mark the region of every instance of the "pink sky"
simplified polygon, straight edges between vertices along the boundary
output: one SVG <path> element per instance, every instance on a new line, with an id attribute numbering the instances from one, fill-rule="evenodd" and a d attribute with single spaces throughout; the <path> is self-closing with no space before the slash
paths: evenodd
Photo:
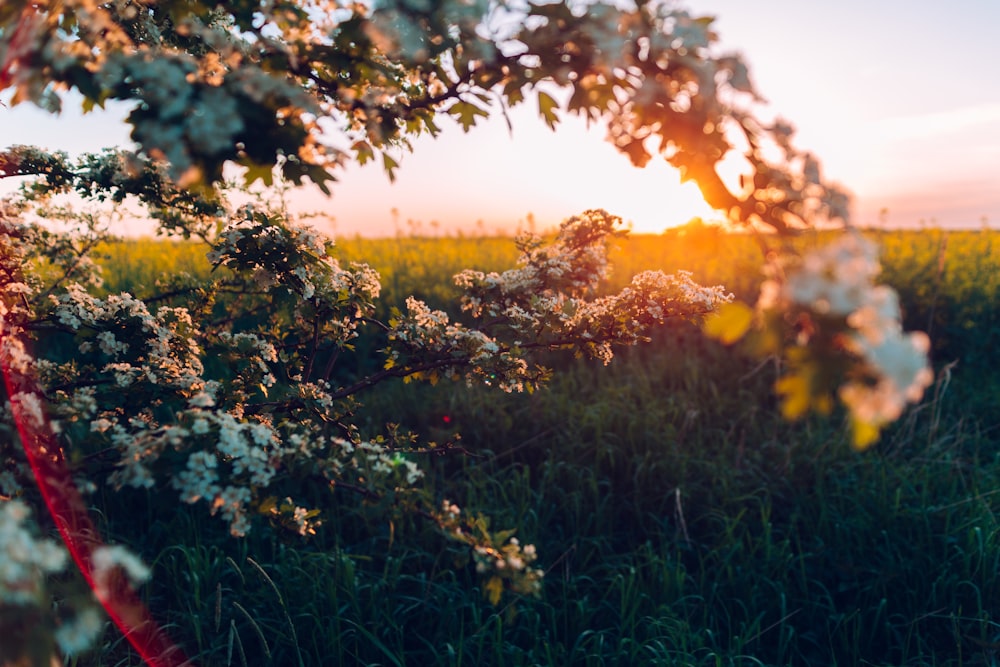
<path id="1" fill-rule="evenodd" d="M 798 127 L 798 144 L 818 154 L 827 175 L 854 192 L 853 221 L 874 224 L 885 207 L 890 226 L 915 226 L 922 220 L 949 226 L 979 226 L 984 215 L 993 226 L 1000 226 L 1000 78 L 994 69 L 1000 61 L 1000 1 L 960 0 L 944 3 L 927 0 L 841 0 L 836 3 L 805 3 L 798 0 L 701 0 L 687 4 L 696 12 L 717 15 L 722 47 L 743 52 L 757 87 L 774 111 Z M 324 229 L 337 235 L 388 235 L 409 229 L 406 220 L 420 222 L 425 232 L 467 230 L 511 230 L 532 213 L 540 226 L 548 226 L 586 208 L 601 207 L 634 222 L 636 231 L 656 232 L 709 212 L 690 184 L 680 187 L 676 172 L 661 163 L 638 171 L 603 140 L 603 127 L 587 129 L 571 118 L 555 134 L 543 126 L 530 102 L 512 111 L 513 133 L 499 117 L 465 134 L 447 119 L 441 137 L 416 142 L 414 154 L 404 155 L 396 183 L 392 185 L 377 166 L 347 168 L 330 200 L 307 190 L 295 199 L 301 209 L 321 210 L 333 219 Z M 30 143 L 74 153 L 128 142 L 123 109 L 83 117 L 73 109 L 56 118 L 24 106 L 0 110 L 0 145 Z"/>

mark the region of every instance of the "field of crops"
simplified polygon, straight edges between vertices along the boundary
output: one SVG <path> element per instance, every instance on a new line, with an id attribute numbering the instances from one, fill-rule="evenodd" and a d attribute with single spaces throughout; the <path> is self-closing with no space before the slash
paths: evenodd
<path id="1" fill-rule="evenodd" d="M 418 520 L 388 525 L 348 502 L 311 541 L 300 541 L 262 531 L 237 541 L 204 512 L 134 491 L 102 492 L 102 530 L 138 548 L 155 573 L 146 590 L 150 609 L 199 664 L 210 665 L 978 665 L 1000 660 L 1000 351 L 1000 240 L 993 232 L 871 232 L 883 246 L 884 279 L 900 291 L 906 327 L 930 332 L 938 380 L 923 403 L 910 411 L 866 454 L 852 452 L 841 414 L 789 424 L 779 418 L 772 390 L 777 368 L 707 340 L 691 325 L 666 326 L 645 346 L 623 351 L 610 365 L 553 357 L 554 381 L 536 394 L 506 395 L 486 387 L 398 382 L 361 397 L 358 422 L 374 430 L 397 422 L 438 443 L 457 438 L 466 452 L 428 460 L 436 493 L 515 529 L 521 541 L 536 544 L 546 574 L 542 594 L 495 608 L 480 594 L 473 566 L 454 567 L 462 551 Z M 464 268 L 497 270 L 509 267 L 517 254 L 510 239 L 485 238 L 338 240 L 337 255 L 344 261 L 369 261 L 382 275 L 385 314 L 409 294 L 456 313 L 451 275 Z M 752 238 L 691 226 L 668 234 L 622 240 L 614 250 L 613 288 L 641 269 L 690 270 L 701 282 L 723 285 L 750 301 L 759 282 L 760 250 Z M 149 293 L 163 273 L 208 273 L 203 247 L 129 240 L 102 248 L 106 290 Z M 108 631 L 99 664 L 136 664 L 123 640 Z M 362 366 L 375 341 L 357 340 L 355 357 Z"/>

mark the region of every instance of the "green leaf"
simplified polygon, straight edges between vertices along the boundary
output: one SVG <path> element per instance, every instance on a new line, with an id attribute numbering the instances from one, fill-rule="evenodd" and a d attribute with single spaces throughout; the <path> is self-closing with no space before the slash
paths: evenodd
<path id="1" fill-rule="evenodd" d="M 484 585 L 484 593 L 490 603 L 494 606 L 498 605 L 502 596 L 503 588 L 503 583 L 501 578 L 497 576 L 493 576 L 488 579 Z"/>
<path id="2" fill-rule="evenodd" d="M 399 166 L 398 162 L 387 154 L 383 152 L 382 156 L 384 169 L 391 182 L 395 182 L 395 170 Z"/>
<path id="3" fill-rule="evenodd" d="M 103 94 L 97 97 L 84 97 L 81 104 L 81 107 L 84 114 L 90 113 L 96 108 L 104 109 L 104 103 L 107 98 L 107 94 Z"/>
<path id="4" fill-rule="evenodd" d="M 374 158 L 374 152 L 372 147 L 368 142 L 359 140 L 353 144 L 351 148 L 355 151 L 355 159 L 359 165 L 363 165 Z"/>
<path id="5" fill-rule="evenodd" d="M 502 545 L 508 541 L 512 537 L 516 534 L 516 529 L 509 529 L 507 530 L 499 531 L 493 534 L 493 542 L 497 545 Z"/>
<path id="6" fill-rule="evenodd" d="M 706 335 L 716 339 L 726 345 L 730 345 L 741 339 L 749 329 L 753 321 L 755 311 L 749 306 L 740 302 L 734 302 L 721 305 L 712 315 L 706 318 L 702 329 Z"/>
<path id="7" fill-rule="evenodd" d="M 277 498 L 274 496 L 268 496 L 262 501 L 258 507 L 258 513 L 267 515 L 277 508 Z"/>
<path id="8" fill-rule="evenodd" d="M 448 112 L 462 125 L 463 130 L 467 132 L 470 128 L 476 124 L 477 117 L 488 117 L 488 113 L 479 107 L 468 102 L 460 101 L 448 108 Z"/>
<path id="9" fill-rule="evenodd" d="M 789 374 L 779 378 L 775 384 L 775 390 L 781 397 L 781 411 L 784 418 L 790 420 L 795 420 L 800 418 L 808 412 L 812 403 L 810 375 L 799 372 Z"/>
<path id="10" fill-rule="evenodd" d="M 866 450 L 878 441 L 880 434 L 880 429 L 879 425 L 860 420 L 856 418 L 852 418 L 851 422 L 852 438 L 852 445 L 855 450 L 860 451 Z"/>
<path id="11" fill-rule="evenodd" d="M 273 165 L 264 165 L 248 160 L 242 163 L 247 169 L 244 179 L 246 187 L 254 184 L 257 180 L 261 180 L 267 187 L 273 185 Z"/>
<path id="12" fill-rule="evenodd" d="M 513 107 L 523 101 L 524 97 L 522 89 L 522 82 L 517 79 L 512 79 L 503 87 L 503 95 L 506 99 L 506 103 L 509 107 Z"/>
<path id="13" fill-rule="evenodd" d="M 543 92 L 538 93 L 539 110 L 540 114 L 550 129 L 554 130 L 559 121 L 559 118 L 557 113 L 559 106 L 556 100 L 549 95 Z"/>
<path id="14" fill-rule="evenodd" d="M 313 165 L 308 168 L 306 172 L 308 176 L 313 182 L 325 195 L 329 195 L 331 191 L 326 182 L 336 182 L 337 179 L 325 169 L 317 165 Z"/>
<path id="15" fill-rule="evenodd" d="M 427 115 L 423 121 L 425 126 L 427 130 L 432 136 L 436 136 L 439 134 L 440 130 L 437 125 L 433 121 L 433 116 Z"/>

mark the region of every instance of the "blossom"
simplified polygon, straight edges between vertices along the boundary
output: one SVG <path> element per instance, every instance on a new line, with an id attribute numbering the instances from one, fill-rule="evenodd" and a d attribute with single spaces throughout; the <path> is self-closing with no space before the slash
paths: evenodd
<path id="1" fill-rule="evenodd" d="M 196 394 L 189 399 L 188 404 L 192 407 L 197 407 L 201 408 L 215 406 L 215 400 L 208 392 L 203 391 Z"/>
<path id="2" fill-rule="evenodd" d="M 38 394 L 31 392 L 18 392 L 11 396 L 11 403 L 15 406 L 17 406 L 19 418 L 24 419 L 29 426 L 34 429 L 38 429 L 44 426 L 46 422 L 45 417 L 43 413 L 41 400 Z"/>
<path id="3" fill-rule="evenodd" d="M 40 603 L 39 594 L 43 590 L 45 576 L 63 571 L 68 561 L 68 554 L 61 544 L 47 538 L 35 538 L 28 524 L 30 513 L 29 507 L 19 500 L 0 500 L 0 602 L 19 605 Z"/>
<path id="4" fill-rule="evenodd" d="M 880 268 L 875 244 L 856 233 L 845 233 L 831 243 L 807 254 L 798 265 L 788 267 L 786 280 L 768 279 L 763 284 L 757 306 L 762 311 L 802 309 L 824 318 L 841 318 L 844 336 L 840 338 L 847 350 L 857 357 L 861 377 L 847 380 L 838 390 L 838 395 L 858 423 L 879 427 L 899 418 L 907 403 L 917 403 L 933 380 L 933 373 L 928 363 L 929 339 L 921 332 L 903 333 L 898 295 L 889 286 L 875 284 Z M 800 332 L 799 344 L 807 344 L 810 333 Z M 866 445 L 869 437 L 865 435 L 858 442 Z"/>
<path id="5" fill-rule="evenodd" d="M 197 451 L 190 454 L 187 460 L 186 469 L 177 473 L 171 481 L 172 485 L 181 492 L 181 498 L 184 502 L 193 503 L 203 498 L 213 499 L 220 491 L 218 484 L 219 478 L 217 470 L 218 466 L 218 459 L 213 453 L 202 451 Z"/>
<path id="6" fill-rule="evenodd" d="M 92 575 L 95 587 L 95 592 L 101 600 L 112 594 L 112 587 L 115 583 L 114 576 L 117 572 L 121 572 L 132 586 L 141 584 L 148 580 L 150 575 L 150 570 L 136 555 L 126 548 L 120 545 L 101 545 L 93 551 L 91 559 Z"/>
<path id="7" fill-rule="evenodd" d="M 61 653 L 68 657 L 73 657 L 91 648 L 93 644 L 105 626 L 105 621 L 102 615 L 96 608 L 86 607 L 70 619 L 64 621 L 54 630 L 53 637 Z"/>

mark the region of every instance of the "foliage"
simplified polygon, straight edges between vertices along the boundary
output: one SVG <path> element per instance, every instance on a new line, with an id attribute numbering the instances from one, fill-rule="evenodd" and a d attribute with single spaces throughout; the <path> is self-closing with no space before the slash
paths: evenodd
<path id="1" fill-rule="evenodd" d="M 984 353 L 970 338 L 952 341 L 938 355 L 940 365 L 961 359 L 950 384 L 935 387 L 935 400 L 906 415 L 863 457 L 853 456 L 837 418 L 784 422 L 769 391 L 778 370 L 702 337 L 694 327 L 677 324 L 657 329 L 650 344 L 622 350 L 608 368 L 598 360 L 554 358 L 551 384 L 536 394 L 498 394 L 492 387 L 392 382 L 367 396 L 355 419 L 362 428 L 381 428 L 387 420 L 405 423 L 424 440 L 457 441 L 470 454 L 427 458 L 425 469 L 437 496 L 482 512 L 537 547 L 544 594 L 494 608 L 474 589 L 475 565 L 458 542 L 438 539 L 425 522 L 387 524 L 342 493 L 324 528 L 306 544 L 261 530 L 233 542 L 205 511 L 177 511 L 162 494 L 128 493 L 126 506 L 104 490 L 109 532 L 142 535 L 143 555 L 155 564 L 149 604 L 203 664 L 242 664 L 237 641 L 267 664 L 257 632 L 239 604 L 261 629 L 275 663 L 296 662 L 296 645 L 306 663 L 533 664 L 779 664 L 960 664 L 990 659 L 997 634 L 997 497 L 996 394 L 966 400 L 997 367 L 967 364 Z M 683 259 L 700 282 L 727 282 L 759 252 L 750 236 L 722 235 L 708 243 L 672 233 L 615 240 L 611 292 L 627 284 L 629 275 Z M 362 251 L 379 270 L 401 255 L 426 264 L 398 277 L 401 306 L 411 279 L 451 302 L 451 315 L 460 315 L 453 284 L 426 285 L 443 262 L 495 271 L 501 239 L 433 240 L 404 238 L 339 242 L 334 251 L 342 261 Z M 885 271 L 913 277 L 897 284 L 902 294 L 915 293 L 934 278 L 915 270 L 938 243 L 915 232 L 883 233 Z M 937 307 L 956 314 L 995 312 L 995 295 L 986 292 L 981 303 L 963 301 L 967 289 L 957 282 L 942 286 Z M 992 272 L 998 267 L 986 254 L 991 235 L 958 233 L 949 243 Z M 275 592 L 247 558 L 261 564 L 278 588 L 291 620 L 287 620 Z M 749 294 L 765 276 L 742 276 Z M 921 305 L 903 298 L 900 305 L 907 315 Z M 804 250 L 827 239 L 801 239 Z"/>
<path id="2" fill-rule="evenodd" d="M 44 12 L 28 3 L 11 3 L 0 16 L 1 87 L 14 90 L 12 102 L 30 101 L 58 109 L 60 87 L 78 90 L 88 108 L 111 99 L 138 103 L 129 119 L 139 153 L 107 153 L 70 168 L 64 158 L 22 148 L 9 152 L 0 163 L 4 174 L 47 174 L 47 186 L 118 199 L 134 193 L 148 202 L 170 228 L 186 235 L 208 233 L 204 224 L 219 208 L 215 186 L 227 161 L 245 166 L 248 181 L 270 180 L 273 167 L 296 184 L 307 177 L 325 188 L 333 167 L 347 156 L 364 163 L 379 151 L 390 174 L 397 161 L 383 151 L 425 131 L 435 135 L 434 112 L 453 114 L 467 130 L 482 115 L 491 93 L 508 105 L 522 102 L 527 92 L 537 93 L 540 115 L 555 127 L 558 103 L 544 88 L 552 83 L 569 89 L 566 111 L 608 123 L 610 140 L 640 166 L 652 157 L 646 145 L 658 140 L 656 151 L 699 185 L 707 201 L 734 222 L 786 232 L 825 219 L 846 219 L 846 195 L 823 181 L 817 160 L 791 144 L 792 129 L 786 122 L 763 122 L 745 64 L 739 56 L 718 54 L 711 20 L 662 3 L 643 2 L 630 9 L 560 3 L 515 5 L 466 0 L 443 3 L 329 4 L 222 8 L 190 2 L 158 4 L 155 8 L 124 2 L 101 5 L 82 0 L 77 12 Z M 876 364 L 862 346 L 848 345 L 839 322 L 810 317 L 810 326 L 834 325 L 828 335 L 802 337 L 802 327 L 787 317 L 762 317 L 758 324 L 809 345 L 805 354 L 819 364 L 802 364 L 801 343 L 765 345 L 789 358 L 789 374 L 782 384 L 789 414 L 799 414 L 801 405 L 825 408 L 838 374 L 827 366 L 848 364 L 847 375 L 884 388 L 885 362 L 916 368 L 920 382 L 880 392 L 889 403 L 906 403 L 926 386 L 917 346 L 897 345 Z M 861 409 L 858 396 L 869 392 L 848 381 L 836 392 L 854 411 L 858 445 L 876 438 L 889 413 Z M 737 151 L 748 166 L 737 189 L 729 187 L 716 173 L 717 163 Z M 324 142 L 318 118 L 328 118 L 351 143 L 353 152 L 339 153 Z M 734 341 L 749 324 L 748 312 L 732 306 L 726 331 L 716 333 Z M 896 331 L 896 318 L 890 312 L 880 324 Z M 774 277 L 782 280 L 787 266 L 779 266 Z"/>
<path id="3" fill-rule="evenodd" d="M 14 146 L 0 156 L 0 176 L 34 176 L 0 214 L 0 349 L 11 407 L 10 431 L 20 428 L 25 454 L 9 446 L 4 458 L 36 481 L 70 550 L 91 579 L 100 561 L 89 524 L 70 521 L 52 504 L 71 473 L 94 484 L 85 493 L 164 491 L 221 519 L 232 537 L 245 538 L 256 525 L 269 525 L 305 539 L 318 538 L 327 514 L 349 494 L 359 516 L 371 513 L 392 526 L 423 519 L 460 545 L 478 570 L 489 602 L 541 590 L 535 548 L 436 493 L 419 461 L 466 451 L 454 440 L 426 440 L 396 423 L 369 428 L 358 420 L 361 396 L 394 380 L 457 380 L 510 392 L 532 392 L 550 379 L 552 353 L 564 351 L 608 364 L 614 347 L 646 341 L 667 323 L 720 311 L 708 331 L 731 343 L 753 329 L 763 351 L 786 358 L 786 372 L 776 383 L 787 417 L 831 410 L 834 390 L 852 414 L 856 446 L 867 446 L 932 381 L 918 336 L 902 336 L 894 292 L 872 284 L 878 269 L 870 248 L 849 238 L 800 258 L 782 250 L 753 312 L 720 287 L 701 287 L 685 272 L 642 271 L 617 292 L 599 292 L 620 220 L 598 209 L 570 217 L 551 240 L 527 234 L 517 239 L 517 266 L 497 271 L 463 270 L 454 276 L 462 314 L 454 317 L 413 295 L 380 319 L 381 278 L 366 262 L 340 263 L 330 241 L 276 209 L 229 202 L 223 167 L 240 166 L 246 183 L 310 180 L 326 191 L 339 163 L 380 159 L 391 177 L 397 149 L 421 133 L 437 134 L 437 115 L 449 115 L 467 130 L 488 114 L 491 95 L 512 106 L 534 96 L 542 119 L 554 129 L 563 111 L 608 124 L 608 139 L 640 166 L 658 153 L 700 187 L 708 203 L 751 231 L 776 230 L 778 239 L 822 221 L 846 221 L 846 195 L 822 178 L 817 160 L 791 143 L 791 127 L 765 118 L 741 57 L 718 52 L 712 21 L 665 3 L 641 2 L 627 9 L 599 3 L 399 2 L 203 3 L 74 0 L 54 7 L 16 0 L 0 7 L 0 90 L 56 112 L 67 89 L 82 94 L 85 111 L 113 100 L 133 104 L 128 118 L 136 148 L 77 157 Z M 68 194 L 118 207 L 137 204 L 168 233 L 207 244 L 208 275 L 177 274 L 145 295 L 104 291 L 91 255 L 109 239 L 99 216 L 55 204 L 53 197 Z M 748 168 L 738 186 L 723 182 L 715 167 L 736 152 Z M 129 638 L 134 626 L 99 589 L 97 596 Z M 31 223 L 37 218 L 78 224 L 76 232 L 56 233 Z"/>
<path id="4" fill-rule="evenodd" d="M 757 220 L 781 230 L 821 215 L 846 217 L 844 195 L 821 180 L 816 159 L 792 147 L 788 123 L 760 121 L 751 108 L 758 98 L 739 55 L 717 53 L 711 17 L 697 17 L 665 3 L 643 2 L 628 10 L 599 3 L 514 3 L 462 0 L 426 4 L 406 1 L 367 4 L 338 2 L 217 5 L 199 2 L 162 2 L 152 6 L 126 1 L 105 4 L 79 0 L 59 10 L 44 11 L 27 2 L 6 3 L 0 17 L 0 89 L 14 89 L 12 103 L 28 101 L 58 110 L 60 89 L 74 89 L 83 95 L 86 109 L 112 100 L 138 103 L 127 120 L 144 157 L 165 159 L 169 173 L 184 183 L 220 181 L 224 162 L 233 161 L 249 169 L 248 180 L 269 179 L 274 165 L 293 183 L 308 178 L 324 188 L 338 162 L 381 158 L 390 173 L 396 161 L 384 151 L 422 133 L 437 134 L 436 111 L 455 117 L 467 129 L 488 112 L 487 101 L 497 93 L 508 106 L 521 103 L 537 89 L 541 116 L 554 127 L 560 106 L 545 88 L 567 87 L 566 111 L 608 123 L 609 140 L 640 166 L 650 160 L 652 147 L 702 188 L 708 202 L 741 223 Z M 738 141 L 750 169 L 740 191 L 732 192 L 713 170 Z M 331 118 L 352 147 L 340 152 L 322 141 L 321 118 Z"/>
<path id="5" fill-rule="evenodd" d="M 549 376 L 538 355 L 564 348 L 609 361 L 612 346 L 633 343 L 669 318 L 694 318 L 729 298 L 718 288 L 697 287 L 688 277 L 646 272 L 615 296 L 594 296 L 607 262 L 608 239 L 621 221 L 598 210 L 567 220 L 551 243 L 528 235 L 520 239 L 519 267 L 501 274 L 463 273 L 455 278 L 475 326 L 463 325 L 411 296 L 387 323 L 372 318 L 380 287 L 377 274 L 365 264 L 342 266 L 330 253 L 330 243 L 310 229 L 248 208 L 210 240 L 206 261 L 221 274 L 200 279 L 193 276 L 145 301 L 125 292 L 99 297 L 64 274 L 38 274 L 6 285 L 6 353 L 20 355 L 6 369 L 26 387 L 12 396 L 18 418 L 43 428 L 42 404 L 50 411 L 56 438 L 67 452 L 74 476 L 117 489 L 169 488 L 186 504 L 202 504 L 225 521 L 232 536 L 244 537 L 255 523 L 271 524 L 305 537 L 317 534 L 331 500 L 318 494 L 347 489 L 394 520 L 411 512 L 436 524 L 444 534 L 472 548 L 486 595 L 496 605 L 505 589 L 520 594 L 538 591 L 541 571 L 530 566 L 537 556 L 533 544 L 521 545 L 510 531 L 491 531 L 483 517 L 461 513 L 452 502 L 442 505 L 418 485 L 424 473 L 414 460 L 450 450 L 449 444 L 423 443 L 394 425 L 381 432 L 364 432 L 353 420 L 359 393 L 393 378 L 437 380 L 458 375 L 508 391 L 532 390 Z M 57 265 L 58 234 L 38 234 L 33 226 L 9 222 L 3 238 L 20 267 Z M 359 373 L 338 363 L 342 352 L 350 353 L 360 333 L 383 339 L 382 366 Z M 48 353 L 35 359 L 25 354 L 24 344 L 34 338 Z M 98 267 L 88 264 L 84 282 L 98 283 Z M 482 313 L 484 300 L 506 312 Z M 90 248 L 104 241 L 92 227 Z M 46 299 L 19 300 L 25 294 L 45 294 Z"/>
<path id="6" fill-rule="evenodd" d="M 902 334 L 897 292 L 883 285 L 875 285 L 874 279 L 881 269 L 874 244 L 855 232 L 804 256 L 798 269 L 785 281 L 774 274 L 763 283 L 757 307 L 764 319 L 790 319 L 796 322 L 795 343 L 784 352 L 790 371 L 777 382 L 776 389 L 783 397 L 782 412 L 793 420 L 812 410 L 828 415 L 834 403 L 824 387 L 839 383 L 839 397 L 851 413 L 855 447 L 866 448 L 878 438 L 881 427 L 898 419 L 908 402 L 918 402 L 934 377 L 926 362 L 929 340 L 924 332 Z M 752 314 L 745 308 L 728 310 L 713 322 L 724 336 L 737 336 L 751 326 Z M 767 352 L 781 351 L 782 342 L 765 332 L 756 342 Z M 839 367 L 850 368 L 844 381 L 832 383 L 821 375 Z M 861 360 L 854 367 L 839 361 L 843 354 Z M 816 338 L 828 338 L 819 345 L 812 342 Z M 765 326 L 765 330 L 780 330 L 779 326 Z"/>

